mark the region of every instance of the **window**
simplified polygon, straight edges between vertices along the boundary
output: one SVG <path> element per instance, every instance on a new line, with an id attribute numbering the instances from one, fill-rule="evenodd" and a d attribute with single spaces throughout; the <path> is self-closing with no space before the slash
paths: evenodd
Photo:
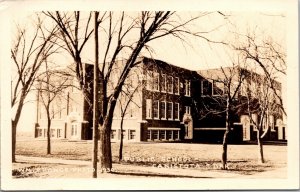
<path id="1" fill-rule="evenodd" d="M 161 140 L 165 140 L 166 138 L 166 131 L 164 130 L 159 130 L 159 139 Z"/>
<path id="2" fill-rule="evenodd" d="M 271 125 L 271 130 L 274 130 L 275 126 L 274 125 L 274 117 L 275 116 L 271 115 L 269 117 L 270 127 Z"/>
<path id="3" fill-rule="evenodd" d="M 73 123 L 71 129 L 71 136 L 76 136 L 77 134 L 77 124 Z"/>
<path id="4" fill-rule="evenodd" d="M 258 125 L 258 117 L 257 114 L 251 114 L 251 118 L 252 118 L 252 120 L 251 122 L 254 126 L 253 126 L 254 127 L 254 130 L 257 130 L 257 125 Z M 254 121 L 252 122 L 252 121 Z M 254 123 L 253 122 L 254 122 Z"/>
<path id="5" fill-rule="evenodd" d="M 173 132 L 174 138 L 173 136 L 174 140 L 179 140 L 179 131 L 175 131 L 177 130 L 173 131 Z"/>
<path id="6" fill-rule="evenodd" d="M 57 129 L 57 138 L 60 138 L 61 136 L 61 129 Z"/>
<path id="7" fill-rule="evenodd" d="M 175 120 L 179 120 L 179 103 L 175 103 L 174 108 L 174 118 Z"/>
<path id="8" fill-rule="evenodd" d="M 167 92 L 169 93 L 173 93 L 173 77 L 172 76 L 168 76 L 167 83 Z"/>
<path id="9" fill-rule="evenodd" d="M 201 93 L 203 95 L 210 95 L 211 93 L 211 83 L 210 82 L 206 80 L 202 80 Z"/>
<path id="10" fill-rule="evenodd" d="M 152 71 L 147 71 L 146 79 L 147 83 L 146 89 L 148 90 L 152 90 L 153 85 L 153 81 L 152 77 L 153 75 Z"/>
<path id="11" fill-rule="evenodd" d="M 167 83 L 166 78 L 166 74 L 162 74 L 161 83 L 161 90 L 162 92 L 166 92 L 166 81 Z"/>
<path id="12" fill-rule="evenodd" d="M 214 81 L 213 82 L 213 91 L 212 89 L 213 92 L 212 93 L 214 96 L 219 95 L 223 95 L 224 88 L 224 84 L 222 82 Z"/>
<path id="13" fill-rule="evenodd" d="M 185 96 L 191 96 L 191 81 L 189 80 L 185 80 Z"/>
<path id="14" fill-rule="evenodd" d="M 42 137 L 43 135 L 43 131 L 42 133 L 43 129 L 39 129 L 36 131 L 38 131 L 37 135 L 38 137 Z"/>
<path id="15" fill-rule="evenodd" d="M 174 119 L 173 118 L 173 103 L 172 102 L 168 102 L 167 105 L 167 118 L 170 120 Z"/>
<path id="16" fill-rule="evenodd" d="M 179 86 L 180 82 L 178 77 L 175 78 L 174 87 L 174 93 L 177 95 L 179 95 L 180 85 Z"/>
<path id="17" fill-rule="evenodd" d="M 150 130 L 149 130 L 147 132 L 147 140 L 152 140 L 151 133 L 152 135 L 152 131 Z"/>
<path id="18" fill-rule="evenodd" d="M 55 129 L 51 129 L 50 132 L 51 130 L 51 137 L 55 137 Z"/>
<path id="19" fill-rule="evenodd" d="M 173 138 L 173 131 L 171 130 L 167 130 L 166 133 L 166 139 L 168 140 L 172 140 Z"/>
<path id="20" fill-rule="evenodd" d="M 122 130 L 122 138 L 124 139 L 126 134 L 126 130 Z M 121 129 L 119 132 L 119 138 L 121 138 Z"/>
<path id="21" fill-rule="evenodd" d="M 160 118 L 162 119 L 166 119 L 166 103 L 167 102 L 163 101 L 161 102 L 160 103 Z"/>
<path id="22" fill-rule="evenodd" d="M 190 116 L 191 112 L 191 107 L 189 106 L 185 106 L 185 113 L 189 114 Z"/>
<path id="23" fill-rule="evenodd" d="M 115 139 L 116 137 L 116 130 L 111 130 L 111 139 Z"/>
<path id="24" fill-rule="evenodd" d="M 152 139 L 159 139 L 158 135 L 159 137 L 158 133 L 158 130 L 152 130 Z"/>
<path id="25" fill-rule="evenodd" d="M 153 101 L 153 117 L 154 119 L 158 119 L 159 117 L 159 101 L 155 100 L 157 101 Z"/>
<path id="26" fill-rule="evenodd" d="M 129 133 L 129 138 L 130 140 L 134 140 L 135 139 L 136 131 L 134 130 L 130 130 Z"/>
<path id="27" fill-rule="evenodd" d="M 159 73 L 155 72 L 153 74 L 153 90 L 155 91 L 159 91 Z"/>
<path id="28" fill-rule="evenodd" d="M 151 99 L 147 99 L 146 102 L 146 117 L 147 119 L 151 119 L 152 117 L 152 100 Z"/>

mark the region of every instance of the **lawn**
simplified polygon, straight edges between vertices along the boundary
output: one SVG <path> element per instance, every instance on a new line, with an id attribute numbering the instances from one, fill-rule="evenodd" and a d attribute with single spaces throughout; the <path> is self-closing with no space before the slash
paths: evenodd
<path id="1" fill-rule="evenodd" d="M 145 142 L 141 143 L 125 143 L 124 146 L 123 152 L 124 161 L 118 163 L 118 155 L 119 143 L 112 143 L 112 148 L 113 162 L 123 166 L 130 165 L 152 167 L 173 167 L 182 168 L 178 166 L 184 165 L 190 168 L 204 170 L 220 170 L 221 161 L 220 160 L 222 149 L 221 144 L 207 144 L 185 143 L 158 143 Z M 250 175 L 259 172 L 267 171 L 277 168 L 286 167 L 287 163 L 287 146 L 271 145 L 264 145 L 264 152 L 266 163 L 261 165 L 257 160 L 258 154 L 258 150 L 256 145 L 228 145 L 228 161 L 229 171 L 245 175 Z M 81 160 L 90 161 L 92 156 L 92 141 L 77 141 L 55 140 L 52 141 L 52 155 L 46 155 L 46 141 L 44 140 L 31 139 L 29 140 L 17 141 L 17 147 L 16 154 L 18 155 L 42 157 L 67 159 L 70 160 Z"/>

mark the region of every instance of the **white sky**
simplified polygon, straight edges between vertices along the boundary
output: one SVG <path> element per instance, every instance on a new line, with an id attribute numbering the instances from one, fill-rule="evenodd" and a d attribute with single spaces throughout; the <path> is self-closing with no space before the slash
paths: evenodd
<path id="1" fill-rule="evenodd" d="M 230 39 L 233 31 L 239 33 L 245 34 L 249 29 L 251 30 L 255 29 L 256 33 L 262 35 L 270 36 L 278 43 L 285 47 L 286 47 L 286 17 L 282 16 L 287 12 L 281 11 L 250 10 L 251 11 L 222 11 L 222 13 L 231 15 L 225 18 L 216 12 L 204 17 L 193 23 L 193 29 L 197 31 L 209 31 L 217 27 L 218 29 L 210 33 L 207 37 L 212 40 L 217 41 L 222 41 Z M 212 68 L 229 65 L 230 61 L 223 45 L 219 44 L 208 43 L 205 40 L 193 37 L 186 39 L 191 45 L 183 45 L 180 40 L 169 37 L 163 37 L 165 38 L 155 40 L 149 44 L 155 52 L 151 54 L 155 59 L 159 59 L 175 65 L 194 70 Z M 32 10 L 22 11 L 13 11 L 11 16 L 12 24 L 15 22 L 24 24 L 28 22 L 28 15 L 33 14 Z M 26 119 L 23 115 L 20 122 L 19 130 L 32 130 L 32 127 L 35 115 L 30 118 L 26 115 Z M 93 42 L 89 40 L 87 47 L 84 51 L 83 56 L 83 61 L 88 62 L 93 62 L 94 56 L 93 51 Z M 56 62 L 64 64 L 68 64 L 72 62 L 70 56 L 64 54 L 56 58 Z M 28 110 L 35 112 L 35 104 L 31 103 L 32 104 L 26 104 L 23 114 L 26 114 Z M 191 12 L 184 11 L 179 13 L 183 18 L 200 13 L 196 11 Z M 150 56 L 147 52 L 144 56 Z M 14 34 L 13 30 L 11 34 Z"/>

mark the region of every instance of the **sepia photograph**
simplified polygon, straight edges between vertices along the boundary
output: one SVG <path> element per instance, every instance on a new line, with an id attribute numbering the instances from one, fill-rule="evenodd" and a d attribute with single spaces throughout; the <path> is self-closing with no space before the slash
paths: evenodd
<path id="1" fill-rule="evenodd" d="M 0 1 L 1 35 L 1 140 L 1 181 L 3 190 L 88 189 L 208 190 L 265 189 L 299 189 L 299 100 L 298 23 L 297 1 L 282 1 L 268 0 L 257 2 L 218 1 L 211 3 L 204 1 L 159 1 L 97 2 L 79 0 L 74 2 L 28 1 Z"/>

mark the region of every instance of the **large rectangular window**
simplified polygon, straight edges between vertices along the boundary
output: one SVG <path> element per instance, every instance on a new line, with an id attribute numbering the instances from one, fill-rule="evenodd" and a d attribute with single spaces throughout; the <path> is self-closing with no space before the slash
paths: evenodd
<path id="1" fill-rule="evenodd" d="M 180 90 L 179 92 L 180 88 L 180 82 L 178 77 L 175 77 L 174 84 L 174 92 L 176 95 L 180 95 L 179 94 Z"/>
<path id="2" fill-rule="evenodd" d="M 168 76 L 167 81 L 167 92 L 169 93 L 173 93 L 173 77 L 172 76 Z"/>
<path id="3" fill-rule="evenodd" d="M 146 88 L 148 90 L 152 90 L 153 88 L 153 73 L 154 72 L 150 71 L 145 72 L 148 73 L 146 75 L 146 79 L 147 83 Z"/>
<path id="4" fill-rule="evenodd" d="M 180 111 L 179 107 L 179 103 L 175 103 L 174 106 L 174 118 L 175 120 L 179 120 L 179 109 Z"/>
<path id="5" fill-rule="evenodd" d="M 221 95 L 223 95 L 224 89 L 224 84 L 223 82 L 219 82 L 214 80 L 213 82 L 213 86 L 212 93 L 214 96 Z"/>
<path id="6" fill-rule="evenodd" d="M 185 113 L 189 114 L 190 116 L 191 112 L 191 107 L 189 106 L 185 106 Z"/>
<path id="7" fill-rule="evenodd" d="M 210 82 L 206 80 L 202 80 L 201 83 L 202 84 L 201 89 L 201 95 L 211 95 L 212 92 L 211 87 L 212 86 Z"/>
<path id="8" fill-rule="evenodd" d="M 153 74 L 153 90 L 155 91 L 159 91 L 159 73 L 155 72 Z"/>
<path id="9" fill-rule="evenodd" d="M 191 96 L 191 81 L 189 80 L 185 80 L 185 96 Z"/>
<path id="10" fill-rule="evenodd" d="M 157 101 L 153 101 L 153 117 L 154 119 L 158 119 L 159 117 L 159 101 L 155 100 Z"/>
<path id="11" fill-rule="evenodd" d="M 151 119 L 152 117 L 152 100 L 151 99 L 147 99 L 146 102 L 146 119 Z"/>
<path id="12" fill-rule="evenodd" d="M 160 118 L 162 119 L 166 119 L 166 102 L 165 101 L 161 101 L 160 104 Z"/>
<path id="13" fill-rule="evenodd" d="M 166 81 L 167 83 L 166 74 L 162 74 L 161 83 L 160 81 L 161 86 L 161 90 L 162 92 L 166 92 L 166 83 L 167 85 Z"/>
<path id="14" fill-rule="evenodd" d="M 168 120 L 172 120 L 173 118 L 173 103 L 172 102 L 168 102 L 167 105 L 167 116 Z"/>

